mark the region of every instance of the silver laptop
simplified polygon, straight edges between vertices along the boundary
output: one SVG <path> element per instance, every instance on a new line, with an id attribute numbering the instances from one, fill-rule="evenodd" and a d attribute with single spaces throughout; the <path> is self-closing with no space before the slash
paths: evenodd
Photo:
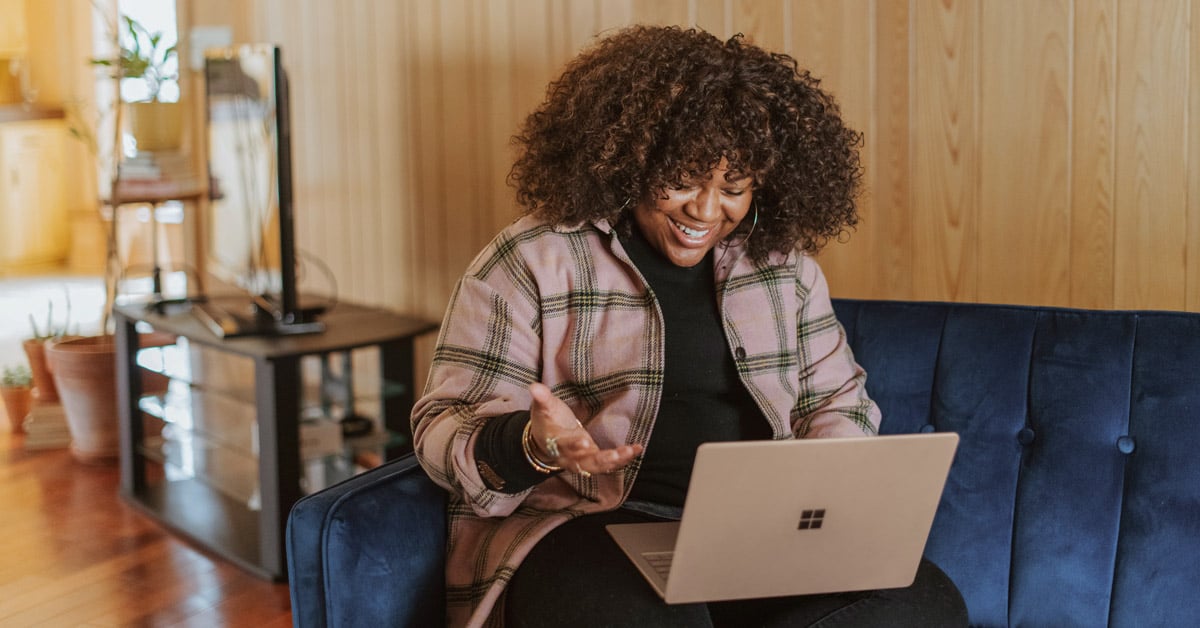
<path id="1" fill-rule="evenodd" d="M 665 601 L 670 604 L 904 587 L 914 579 L 959 439 L 953 432 L 852 438 L 706 443 L 699 447 L 681 521 L 610 525 L 606 529 Z"/>

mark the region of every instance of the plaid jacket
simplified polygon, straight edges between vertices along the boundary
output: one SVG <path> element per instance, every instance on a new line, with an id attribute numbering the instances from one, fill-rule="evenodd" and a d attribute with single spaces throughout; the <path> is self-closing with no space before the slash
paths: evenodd
<path id="1" fill-rule="evenodd" d="M 431 478 L 450 492 L 447 568 L 447 612 L 450 625 L 500 625 L 502 590 L 525 555 L 551 529 L 575 516 L 619 507 L 638 472 L 637 460 L 621 472 L 587 478 L 566 471 L 522 493 L 506 494 L 487 489 L 472 456 L 475 435 L 488 418 L 529 408 L 528 384 L 541 380 L 571 407 L 602 449 L 625 443 L 648 443 L 663 387 L 664 337 L 662 317 L 653 295 L 606 222 L 556 228 L 526 216 L 503 230 L 473 261 L 453 293 L 439 337 L 426 390 L 412 412 L 416 454 Z M 774 438 L 860 436 L 876 433 L 880 415 L 864 391 L 865 374 L 855 362 L 831 307 L 826 282 L 816 262 L 802 254 L 777 255 L 764 264 L 753 264 L 740 248 L 716 249 L 715 281 L 728 343 L 743 382 L 770 423 Z"/>

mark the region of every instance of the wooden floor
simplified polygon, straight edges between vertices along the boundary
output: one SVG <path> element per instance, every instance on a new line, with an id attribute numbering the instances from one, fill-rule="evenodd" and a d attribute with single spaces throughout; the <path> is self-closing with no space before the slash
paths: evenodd
<path id="1" fill-rule="evenodd" d="M 25 451 L 22 437 L 9 435 L 6 428 L 0 435 L 0 627 L 193 626 L 197 627 L 252 626 L 259 628 L 281 628 L 292 625 L 287 585 L 262 581 L 232 565 L 185 542 L 121 501 L 117 495 L 118 473 L 116 466 L 86 466 L 74 461 L 67 450 Z"/>

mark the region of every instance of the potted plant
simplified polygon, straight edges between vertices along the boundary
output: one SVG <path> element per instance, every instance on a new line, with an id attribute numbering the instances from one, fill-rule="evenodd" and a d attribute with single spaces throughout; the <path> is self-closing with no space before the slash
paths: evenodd
<path id="1" fill-rule="evenodd" d="M 115 58 L 95 58 L 90 61 L 92 65 L 109 68 L 114 79 L 136 78 L 145 81 L 148 96 L 143 100 L 127 103 L 130 115 L 130 130 L 136 140 L 139 151 L 151 151 L 178 148 L 183 126 L 182 108 L 178 103 L 161 102 L 160 95 L 164 84 L 178 77 L 171 65 L 178 62 L 176 45 L 166 46 L 161 32 L 151 32 L 132 17 L 123 14 L 118 38 L 119 52 Z"/>
<path id="2" fill-rule="evenodd" d="M 32 375 L 29 367 L 24 365 L 6 366 L 0 378 L 0 396 L 2 398 L 11 433 L 21 433 L 24 419 L 29 413 L 32 401 Z"/>
<path id="3" fill-rule="evenodd" d="M 49 302 L 47 306 L 47 314 L 44 324 L 40 326 L 32 313 L 29 318 L 32 335 L 23 341 L 22 346 L 27 358 L 32 376 L 34 396 L 39 403 L 48 404 L 57 403 L 59 399 L 56 386 L 50 371 L 45 354 L 45 347 L 48 342 L 66 337 L 70 319 L 71 303 L 68 295 L 66 302 L 66 315 L 61 325 L 54 320 L 54 301 Z"/>

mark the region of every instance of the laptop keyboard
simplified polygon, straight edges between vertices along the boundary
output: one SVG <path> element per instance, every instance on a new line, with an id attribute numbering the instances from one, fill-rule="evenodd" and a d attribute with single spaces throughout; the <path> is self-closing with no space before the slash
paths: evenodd
<path id="1" fill-rule="evenodd" d="M 649 563 L 652 568 L 665 582 L 669 574 L 674 552 L 672 551 L 658 551 L 656 552 L 644 552 L 640 555 Z"/>

